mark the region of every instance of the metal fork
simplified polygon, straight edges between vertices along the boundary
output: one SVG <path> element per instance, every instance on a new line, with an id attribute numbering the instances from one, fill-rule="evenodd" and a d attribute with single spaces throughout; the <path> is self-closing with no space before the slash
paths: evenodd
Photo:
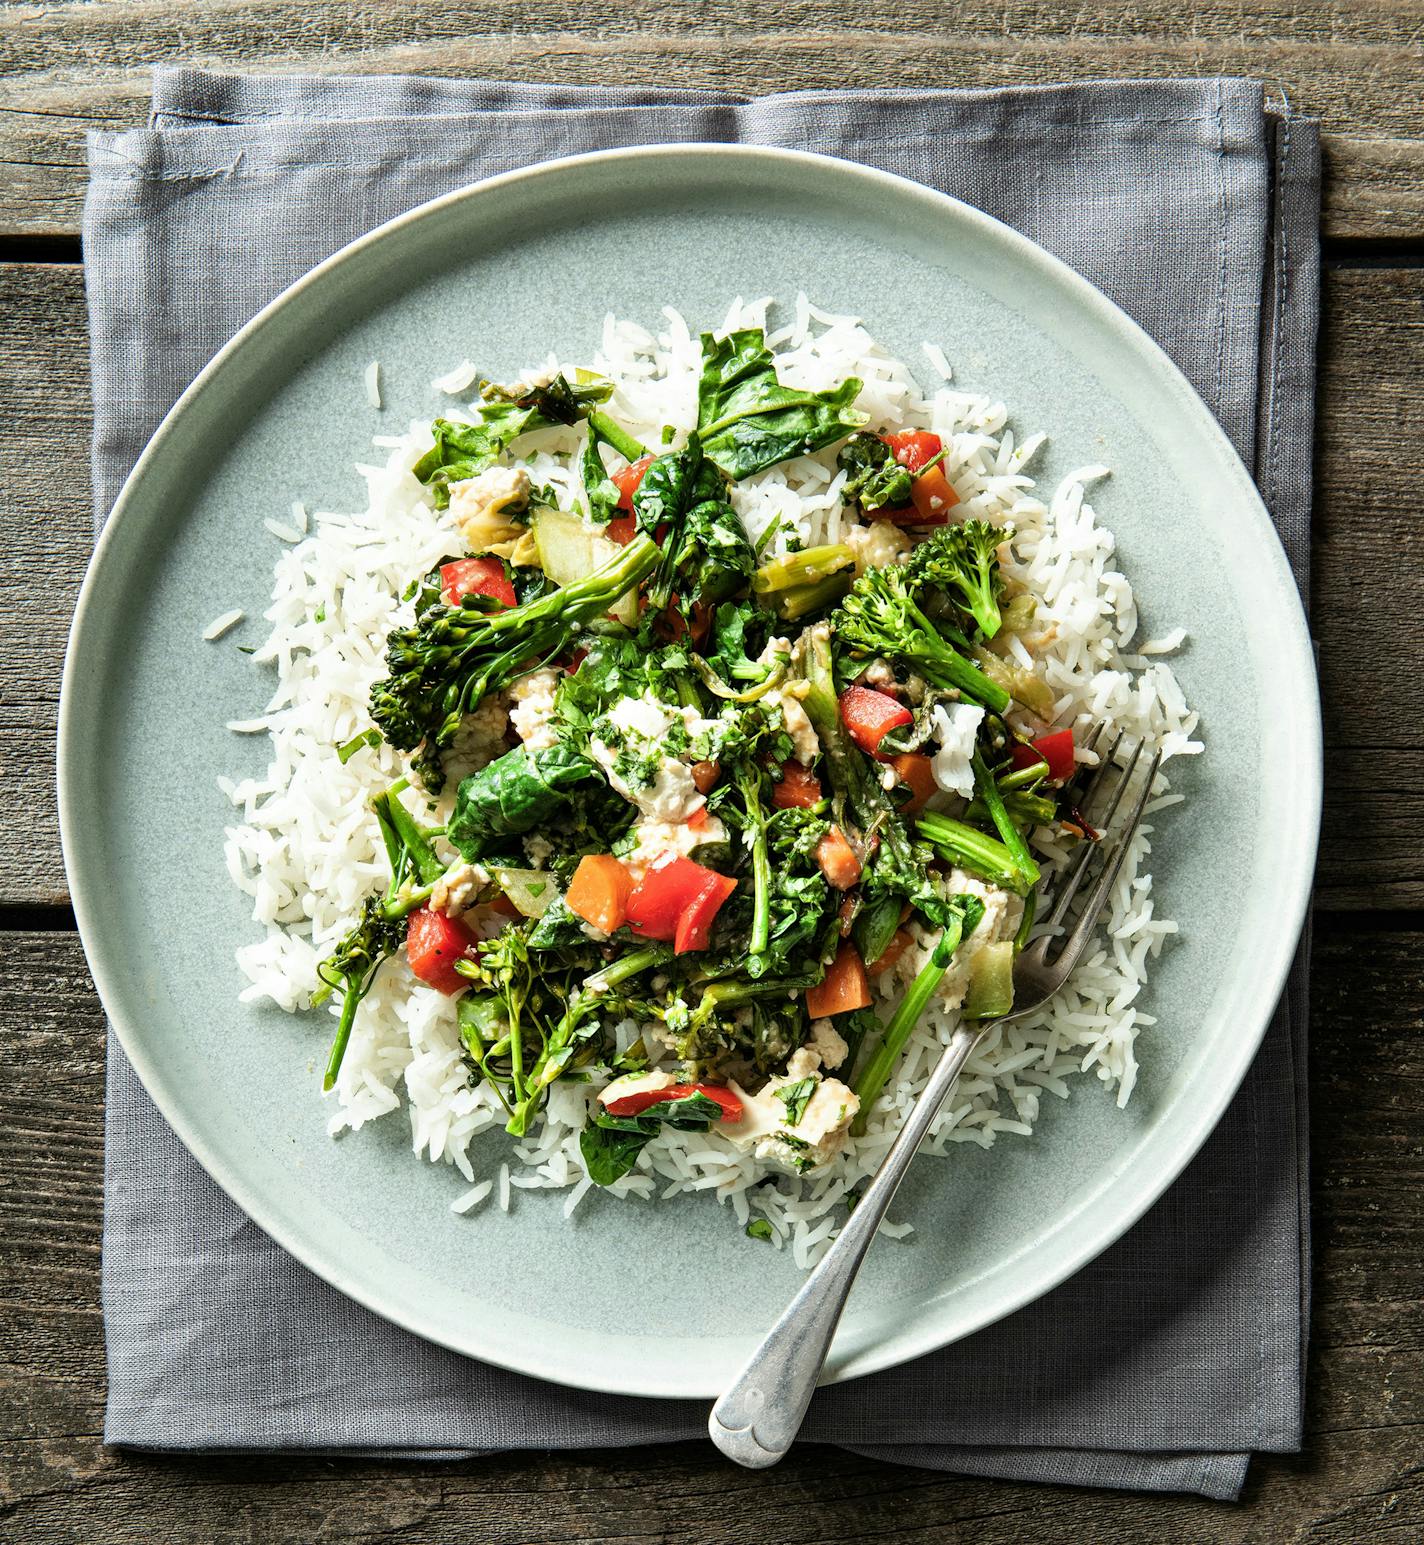
<path id="1" fill-rule="evenodd" d="M 720 1451 L 749 1469 L 770 1467 L 785 1455 L 799 1431 L 847 1299 L 868 1248 L 907 1169 L 973 1051 L 991 1028 L 1036 1011 L 1064 984 L 1085 953 L 1137 829 L 1160 764 L 1160 754 L 1151 757 L 1144 783 L 1116 834 L 1110 828 L 1144 752 L 1140 741 L 1120 770 L 1115 763 L 1125 738 L 1120 733 L 1097 765 L 1076 803 L 1086 819 L 1106 799 L 1106 808 L 1096 820 L 1104 835 L 1098 842 L 1085 842 L 1048 894 L 1047 932 L 1018 954 L 1014 965 L 1014 1011 L 996 1021 L 960 1025 L 880 1166 L 836 1240 L 709 1415 L 709 1434 Z M 1093 858 L 1105 853 L 1103 866 L 1070 924 L 1069 909 Z M 1108 798 L 1107 779 L 1113 769 L 1121 772 Z M 1096 746 L 1096 730 L 1087 746 Z"/>

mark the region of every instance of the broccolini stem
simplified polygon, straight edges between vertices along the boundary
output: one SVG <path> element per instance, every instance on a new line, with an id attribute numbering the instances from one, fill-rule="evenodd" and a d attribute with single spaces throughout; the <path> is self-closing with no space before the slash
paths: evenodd
<path id="1" fill-rule="evenodd" d="M 323 1091 L 328 1092 L 334 1087 L 346 1050 L 354 1023 L 357 1009 L 365 992 L 349 979 L 343 997 L 341 1014 L 323 1079 Z"/>
<path id="2" fill-rule="evenodd" d="M 631 462 L 646 454 L 645 447 L 608 415 L 600 410 L 595 410 L 588 414 L 587 423 L 597 437 L 607 443 Z"/>
<path id="3" fill-rule="evenodd" d="M 389 789 L 372 801 L 379 820 L 384 816 L 409 854 L 417 875 L 424 886 L 431 886 L 444 874 L 446 866 L 441 861 L 418 824 L 399 800 L 396 790 Z"/>
<path id="4" fill-rule="evenodd" d="M 781 592 L 776 600 L 776 611 L 784 620 L 794 621 L 830 607 L 843 598 L 852 583 L 849 570 L 832 574 L 821 580 Z"/>
<path id="5" fill-rule="evenodd" d="M 928 813 L 918 818 L 917 824 L 920 834 L 948 861 L 989 882 L 1023 896 L 1030 889 L 1012 853 L 1004 843 L 960 821 L 934 813 Z"/>
<path id="6" fill-rule="evenodd" d="M 748 947 L 749 958 L 747 963 L 749 974 L 759 978 L 767 968 L 765 958 L 770 942 L 770 911 L 771 869 L 765 817 L 761 806 L 758 771 L 749 769 L 739 774 L 738 781 L 745 802 L 748 819 L 752 824 L 752 871 L 754 890 L 753 916 Z"/>
<path id="7" fill-rule="evenodd" d="M 1044 778 L 1048 769 L 1047 760 L 1042 759 L 1027 767 L 1014 769 L 997 777 L 998 788 L 1004 793 L 1032 787 Z"/>
<path id="8" fill-rule="evenodd" d="M 988 769 L 981 754 L 976 751 L 971 758 L 977 795 L 989 813 L 1022 878 L 1022 887 L 1018 894 L 1026 894 L 1038 883 L 1040 872 L 1023 835 L 1008 812 L 994 776 Z"/>
<path id="9" fill-rule="evenodd" d="M 928 962 L 922 967 L 884 1029 L 879 1047 L 855 1083 L 854 1090 L 860 1101 L 859 1111 L 852 1125 L 852 1131 L 858 1135 L 864 1132 L 872 1106 L 884 1087 L 911 1034 L 938 988 L 963 937 L 963 920 L 956 916 L 951 918 L 935 947 Z"/>
<path id="10" fill-rule="evenodd" d="M 855 564 L 855 554 L 847 544 L 825 544 L 775 558 L 760 566 L 753 574 L 753 589 L 757 595 L 769 596 L 818 582 L 842 571 L 852 569 Z"/>

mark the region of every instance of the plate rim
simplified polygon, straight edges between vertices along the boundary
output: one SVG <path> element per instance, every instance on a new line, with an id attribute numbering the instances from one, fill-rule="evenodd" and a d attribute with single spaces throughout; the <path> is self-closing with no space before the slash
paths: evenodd
<path id="1" fill-rule="evenodd" d="M 1323 789 L 1323 733 L 1315 664 L 1306 617 L 1285 556 L 1255 482 L 1219 423 L 1176 364 L 1143 328 L 1074 268 L 1007 224 L 963 201 L 900 175 L 826 154 L 775 147 L 698 141 L 646 144 L 560 157 L 479 180 L 433 198 L 373 228 L 331 254 L 258 310 L 213 356 L 168 410 L 127 476 L 94 547 L 72 617 L 61 682 L 56 761 L 61 848 L 78 932 L 107 1019 L 156 1108 L 217 1185 L 282 1248 L 332 1287 L 416 1336 L 476 1359 L 569 1387 L 653 1397 L 711 1398 L 719 1387 L 689 1387 L 644 1366 L 630 1383 L 626 1364 L 616 1386 L 597 1367 L 586 1371 L 556 1352 L 544 1358 L 472 1335 L 438 1335 L 396 1297 L 352 1278 L 341 1263 L 272 1218 L 261 1188 L 249 1185 L 213 1148 L 165 1087 L 161 1058 L 145 1052 L 142 1038 L 108 1007 L 123 1000 L 101 943 L 102 925 L 84 876 L 96 859 L 85 854 L 74 790 L 76 749 L 83 733 L 75 720 L 76 680 L 100 573 L 152 466 L 175 427 L 252 338 L 280 322 L 284 310 L 359 254 L 439 212 L 511 185 L 567 176 L 592 165 L 657 160 L 743 161 L 829 173 L 921 203 L 932 218 L 950 215 L 1006 245 L 1012 257 L 1068 291 L 1094 322 L 1160 369 L 1197 419 L 1196 432 L 1214 444 L 1221 471 L 1235 484 L 1241 510 L 1274 539 L 1265 545 L 1284 594 L 1291 596 L 1288 682 L 1306 764 L 1296 770 L 1297 806 L 1280 897 L 1285 926 L 1274 929 L 1259 958 L 1250 1033 L 1238 1039 L 1235 1063 L 1212 1086 L 1212 1097 L 1195 1107 L 1162 1170 L 1060 1252 L 1057 1262 L 962 1329 L 939 1333 L 931 1316 L 826 1369 L 825 1383 L 842 1382 L 898 1365 L 967 1337 L 1038 1300 L 1109 1248 L 1150 1209 L 1190 1163 L 1236 1096 L 1265 1035 L 1295 957 L 1311 898 Z"/>

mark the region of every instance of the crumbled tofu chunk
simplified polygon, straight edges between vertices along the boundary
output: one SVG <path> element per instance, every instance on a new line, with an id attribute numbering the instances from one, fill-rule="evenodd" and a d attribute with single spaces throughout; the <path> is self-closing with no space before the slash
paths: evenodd
<path id="1" fill-rule="evenodd" d="M 451 517 L 474 553 L 499 551 L 507 544 L 511 552 L 501 552 L 501 556 L 511 556 L 513 547 L 528 535 L 528 527 L 507 517 L 527 509 L 531 485 L 527 468 L 496 466 L 487 468 L 472 478 L 452 483 L 449 488 Z"/>
<path id="2" fill-rule="evenodd" d="M 783 727 L 792 740 L 794 758 L 804 766 L 810 767 L 820 752 L 820 743 L 815 730 L 797 694 L 788 689 L 779 689 L 767 694 L 764 700 L 768 706 L 774 706 L 780 711 Z"/>
<path id="3" fill-rule="evenodd" d="M 853 550 L 856 560 L 855 574 L 857 578 L 871 569 L 877 569 L 908 560 L 912 547 L 912 542 L 906 533 L 888 520 L 880 520 L 867 525 L 860 524 L 852 526 L 844 533 L 842 541 Z"/>
<path id="4" fill-rule="evenodd" d="M 786 1074 L 773 1080 L 755 1097 L 731 1085 L 743 1105 L 743 1121 L 726 1127 L 726 1135 L 740 1147 L 750 1148 L 758 1160 L 790 1173 L 804 1173 L 827 1163 L 843 1147 L 849 1127 L 859 1110 L 859 1098 L 841 1081 L 818 1074 L 819 1054 L 810 1047 L 803 1047 L 791 1056 Z M 792 1111 L 778 1093 L 808 1078 L 816 1084 L 794 1124 L 791 1120 Z"/>
<path id="5" fill-rule="evenodd" d="M 978 897 L 984 904 L 984 915 L 975 931 L 964 939 L 938 989 L 938 995 L 944 1007 L 951 1009 L 961 1006 L 966 993 L 975 956 L 988 944 L 1013 937 L 1022 918 L 1023 900 L 956 868 L 941 882 L 944 895 L 966 894 Z M 907 985 L 928 961 L 939 936 L 939 931 L 912 923 L 907 925 L 917 944 L 902 954 L 893 967 L 893 975 Z"/>
<path id="6" fill-rule="evenodd" d="M 556 690 L 562 673 L 554 668 L 543 668 L 516 679 L 508 689 L 512 706 L 509 713 L 510 723 L 528 751 L 546 749 L 555 745 L 558 739 L 553 722 Z"/>
<path id="7" fill-rule="evenodd" d="M 811 1023 L 807 1046 L 819 1056 L 822 1065 L 828 1070 L 834 1070 L 843 1064 L 848 1054 L 848 1044 L 835 1028 L 832 1019 L 822 1018 Z"/>
<path id="8" fill-rule="evenodd" d="M 716 816 L 710 816 L 696 827 L 683 823 L 671 823 L 647 817 L 640 821 L 634 829 L 635 847 L 621 856 L 624 864 L 637 877 L 666 856 L 687 856 L 705 844 L 727 841 L 727 832 L 724 823 Z"/>
<path id="9" fill-rule="evenodd" d="M 431 910 L 453 917 L 469 909 L 474 903 L 480 892 L 488 886 L 490 878 L 488 871 L 479 865 L 459 860 L 435 883 L 429 902 Z"/>

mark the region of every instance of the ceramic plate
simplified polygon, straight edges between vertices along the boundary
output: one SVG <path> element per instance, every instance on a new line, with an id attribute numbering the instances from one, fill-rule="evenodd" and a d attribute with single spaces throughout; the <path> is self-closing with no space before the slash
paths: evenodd
<path id="1" fill-rule="evenodd" d="M 268 682 L 233 645 L 200 642 L 203 626 L 233 606 L 257 620 L 267 605 L 276 544 L 261 522 L 301 497 L 312 507 L 354 508 L 371 437 L 441 408 L 429 381 L 467 353 L 498 379 L 556 346 L 566 359 L 592 355 L 606 311 L 653 325 L 672 302 L 696 325 L 717 325 L 731 296 L 811 294 L 822 307 L 861 314 L 875 337 L 913 364 L 926 337 L 947 349 L 961 385 L 1002 395 L 1020 427 L 1051 432 L 1039 486 L 1086 462 L 1114 468 L 1092 495 L 1136 588 L 1147 634 L 1181 623 L 1192 633 L 1178 673 L 1201 717 L 1208 755 L 1171 769 L 1191 814 L 1162 818 L 1153 862 L 1159 904 L 1184 930 L 1154 971 L 1138 1086 L 1125 1112 L 1091 1075 L 1077 1081 L 1071 1101 L 1047 1100 L 1035 1136 L 919 1160 L 892 1212 L 917 1232 L 873 1250 L 834 1347 L 828 1378 L 854 1378 L 960 1338 L 1038 1297 L 1117 1239 L 1183 1168 L 1227 1105 L 1253 1056 L 1284 979 L 1308 898 L 1320 792 L 1319 722 L 1308 638 L 1290 574 L 1252 483 L 1210 415 L 1163 353 L 1092 287 L 1029 242 L 979 212 L 908 182 L 832 159 L 752 148 L 651 147 L 550 163 L 439 199 L 345 249 L 269 306 L 204 371 L 149 445 L 106 527 L 78 607 L 64 682 L 59 753 L 62 832 L 79 925 L 103 1004 L 149 1092 L 196 1157 L 262 1227 L 330 1283 L 410 1330 L 471 1355 L 572 1385 L 653 1395 L 713 1396 L 799 1282 L 789 1255 L 747 1238 L 708 1196 L 648 1207 L 592 1194 L 565 1225 L 562 1192 L 517 1193 L 513 1211 L 454 1216 L 455 1172 L 411 1159 L 403 1114 L 332 1142 L 318 1088 L 331 1020 L 242 1005 L 232 950 L 257 934 L 223 867 L 222 828 L 233 816 L 214 779 L 265 770 L 266 738 L 232 736 L 223 723 L 261 710 Z M 368 360 L 382 361 L 384 411 L 367 407 L 361 377 Z M 503 1135 L 477 1146 L 476 1168 L 497 1168 Z"/>

